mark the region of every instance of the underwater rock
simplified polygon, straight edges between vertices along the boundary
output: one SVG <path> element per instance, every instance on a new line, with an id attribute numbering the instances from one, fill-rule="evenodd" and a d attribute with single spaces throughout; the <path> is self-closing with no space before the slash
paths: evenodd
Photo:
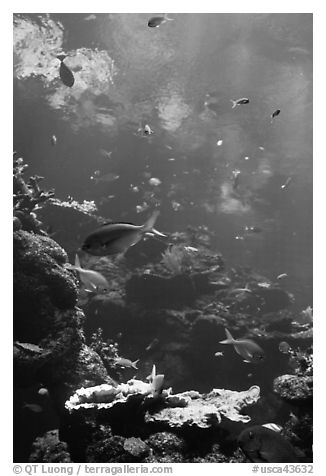
<path id="1" fill-rule="evenodd" d="M 140 460 L 147 456 L 149 452 L 149 448 L 146 443 L 145 443 L 139 438 L 132 437 L 126 439 L 123 446 L 125 451 L 131 455 L 134 459 L 135 461 Z"/>
<path id="2" fill-rule="evenodd" d="M 33 444 L 31 453 L 29 457 L 29 462 L 40 463 L 71 463 L 72 461 L 68 449 L 67 444 L 59 439 L 59 430 L 53 430 L 46 432 L 42 437 L 37 437 Z"/>
<path id="3" fill-rule="evenodd" d="M 102 223 L 106 220 L 93 214 L 95 210 L 93 202 L 84 202 L 82 205 L 75 201 L 63 201 L 52 198 L 45 203 L 38 211 L 38 217 L 46 227 L 51 229 L 52 233 L 56 240 L 67 252 L 73 256 L 76 250 L 81 246 L 83 239 Z"/>
<path id="4" fill-rule="evenodd" d="M 292 403 L 307 403 L 312 400 L 313 394 L 313 377 L 311 376 L 287 375 L 283 375 L 276 378 L 273 383 L 273 391 L 277 394 L 282 398 Z"/>
<path id="5" fill-rule="evenodd" d="M 167 432 L 158 432 L 150 435 L 146 441 L 146 443 L 151 449 L 151 455 L 146 458 L 144 462 L 149 463 L 175 463 L 184 462 L 184 454 L 187 448 L 185 440 L 179 436 L 173 433 Z"/>

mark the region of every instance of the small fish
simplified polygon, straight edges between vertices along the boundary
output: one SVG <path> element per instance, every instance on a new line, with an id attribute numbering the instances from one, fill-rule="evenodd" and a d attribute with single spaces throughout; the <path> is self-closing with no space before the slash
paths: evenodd
<path id="1" fill-rule="evenodd" d="M 217 352 L 213 355 L 216 357 L 223 357 L 224 356 L 223 352 Z"/>
<path id="2" fill-rule="evenodd" d="M 154 134 L 154 132 L 148 124 L 147 123 L 144 127 L 143 131 L 144 135 L 149 135 Z"/>
<path id="3" fill-rule="evenodd" d="M 244 360 L 244 362 L 249 363 L 253 362 L 254 363 L 260 362 L 265 358 L 264 352 L 258 344 L 253 341 L 249 339 L 234 339 L 228 329 L 225 329 L 227 339 L 219 342 L 220 344 L 224 344 L 233 345 L 235 350 Z"/>
<path id="4" fill-rule="evenodd" d="M 278 280 L 282 280 L 286 278 L 287 276 L 288 278 L 288 274 L 287 273 L 283 273 L 279 275 L 275 278 Z"/>
<path id="5" fill-rule="evenodd" d="M 243 158 L 245 159 L 243 160 L 247 160 L 246 161 L 251 159 L 249 158 L 251 157 L 247 156 Z"/>
<path id="6" fill-rule="evenodd" d="M 38 404 L 34 404 L 24 403 L 23 408 L 23 409 L 27 408 L 26 409 L 35 413 L 39 413 L 43 412 L 43 408 L 39 405 Z"/>
<path id="7" fill-rule="evenodd" d="M 196 252 L 200 251 L 197 249 L 199 248 L 197 248 L 190 246 L 184 246 L 185 251 Z"/>
<path id="8" fill-rule="evenodd" d="M 148 183 L 153 186 L 158 186 L 162 184 L 160 183 L 162 183 L 160 179 L 152 177 L 153 178 L 150 178 Z"/>
<path id="9" fill-rule="evenodd" d="M 279 109 L 275 110 L 271 115 L 271 123 L 273 123 L 275 117 L 276 117 L 280 114 L 281 110 Z"/>
<path id="10" fill-rule="evenodd" d="M 117 174 L 113 173 L 108 173 L 99 177 L 94 177 L 90 179 L 95 180 L 95 184 L 97 184 L 101 182 L 106 182 L 108 183 L 113 182 L 119 179 L 121 177 Z"/>
<path id="11" fill-rule="evenodd" d="M 136 361 L 131 361 L 130 359 L 119 357 L 114 360 L 115 365 L 125 368 L 132 368 L 138 370 L 137 364 L 140 359 L 134 360 Z"/>
<path id="12" fill-rule="evenodd" d="M 174 19 L 168 17 L 168 13 L 163 16 L 151 17 L 148 21 L 148 27 L 149 27 L 153 28 L 158 27 L 168 21 L 173 21 Z"/>
<path id="13" fill-rule="evenodd" d="M 253 462 L 272 463 L 295 463 L 300 461 L 293 446 L 282 436 L 278 433 L 268 428 L 258 425 L 247 428 L 241 432 L 238 438 L 238 444 L 247 457 Z"/>
<path id="14" fill-rule="evenodd" d="M 139 226 L 134 224 L 121 222 L 113 223 L 108 223 L 103 225 L 87 237 L 82 247 L 82 250 L 94 256 L 103 256 L 117 254 L 126 252 L 129 247 L 133 246 L 137 243 L 149 232 L 162 237 L 166 237 L 167 236 L 153 228 L 159 215 L 159 211 L 155 210 L 148 220 L 144 224 Z"/>
<path id="15" fill-rule="evenodd" d="M 262 232 L 263 230 L 263 229 L 257 226 L 245 226 L 245 232 L 249 233 L 253 233 L 257 234 Z"/>
<path id="16" fill-rule="evenodd" d="M 74 83 L 74 78 L 73 74 L 69 68 L 65 65 L 64 60 L 67 56 L 63 54 L 57 56 L 57 59 L 59 59 L 61 63 L 59 72 L 61 80 L 62 80 L 63 84 L 69 87 L 72 87 Z"/>
<path id="17" fill-rule="evenodd" d="M 52 146 L 55 146 L 57 143 L 57 137 L 54 135 L 52 135 L 50 141 Z"/>
<path id="18" fill-rule="evenodd" d="M 281 189 L 283 190 L 287 189 L 288 185 L 291 183 L 292 179 L 292 177 L 288 177 L 284 184 L 282 186 L 281 184 Z"/>
<path id="19" fill-rule="evenodd" d="M 236 169 L 232 171 L 233 180 L 232 187 L 234 191 L 237 190 L 238 186 L 239 186 L 240 176 L 241 173 L 240 170 Z"/>
<path id="20" fill-rule="evenodd" d="M 238 240 L 244 240 L 245 239 L 244 236 L 240 235 L 235 236 L 235 239 Z"/>
<path id="21" fill-rule="evenodd" d="M 233 103 L 232 108 L 234 108 L 239 105 L 246 104 L 248 104 L 250 102 L 248 98 L 239 98 L 241 99 L 233 100 L 229 100 Z"/>
<path id="22" fill-rule="evenodd" d="M 287 342 L 283 341 L 281 343 L 280 341 L 279 348 L 278 346 L 280 352 L 284 354 L 288 354 L 291 350 L 291 348 L 289 344 Z"/>
<path id="23" fill-rule="evenodd" d="M 216 146 L 221 146 L 223 144 L 223 140 L 221 139 L 219 140 L 218 140 L 216 144 L 218 145 Z"/>
<path id="24" fill-rule="evenodd" d="M 105 277 L 100 273 L 96 271 L 82 268 L 80 262 L 78 255 L 76 253 L 75 258 L 75 264 L 73 265 L 69 263 L 65 265 L 67 269 L 71 269 L 77 271 L 80 277 L 80 279 L 84 286 L 86 291 L 91 292 L 106 291 L 109 289 L 109 285 Z"/>
<path id="25" fill-rule="evenodd" d="M 89 15 L 83 19 L 85 20 L 83 21 L 88 21 L 97 19 L 96 18 L 96 15 L 95 14 L 91 14 Z"/>
<path id="26" fill-rule="evenodd" d="M 39 393 L 37 394 L 43 397 L 47 397 L 49 396 L 49 392 L 47 388 L 41 387 L 38 391 L 37 393 Z"/>
<path id="27" fill-rule="evenodd" d="M 148 352 L 152 350 L 159 344 L 159 339 L 156 338 L 155 337 L 145 349 L 146 352 Z"/>
<path id="28" fill-rule="evenodd" d="M 262 152 L 263 151 L 266 149 L 262 146 L 259 146 L 259 148 Z"/>
<path id="29" fill-rule="evenodd" d="M 107 159 L 110 159 L 112 154 L 112 151 L 108 151 L 104 149 L 100 149 L 100 151 L 99 151 L 102 156 Z"/>
<path id="30" fill-rule="evenodd" d="M 164 376 L 163 374 L 158 374 L 160 375 L 155 375 L 151 383 L 151 389 L 152 395 L 154 398 L 158 397 L 161 393 L 163 388 Z"/>
<path id="31" fill-rule="evenodd" d="M 298 425 L 300 421 L 298 417 L 291 411 L 289 415 L 290 420 L 293 425 Z"/>
<path id="32" fill-rule="evenodd" d="M 268 424 L 263 424 L 262 426 L 269 429 L 274 431 L 278 433 L 282 431 L 283 427 L 279 425 L 274 423 L 266 423 Z"/>
<path id="33" fill-rule="evenodd" d="M 30 343 L 23 343 L 16 341 L 15 340 L 14 345 L 17 347 L 30 352 L 33 353 L 41 353 L 45 350 L 37 345 Z"/>
<path id="34" fill-rule="evenodd" d="M 154 379 L 156 375 L 156 367 L 154 363 L 152 369 L 151 374 L 146 377 L 146 380 L 149 380 L 150 383 L 153 382 Z"/>

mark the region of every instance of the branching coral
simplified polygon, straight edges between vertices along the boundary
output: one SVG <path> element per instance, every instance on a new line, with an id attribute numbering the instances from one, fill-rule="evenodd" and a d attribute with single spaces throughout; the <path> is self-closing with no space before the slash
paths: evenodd
<path id="1" fill-rule="evenodd" d="M 46 191 L 42 190 L 39 185 L 43 178 L 36 175 L 29 178 L 28 182 L 26 182 L 23 176 L 24 172 L 28 165 L 24 163 L 23 158 L 16 158 L 16 154 L 14 152 L 13 171 L 14 208 L 14 215 L 15 219 L 14 224 L 16 229 L 22 228 L 26 230 L 41 234 L 47 234 L 41 230 L 41 222 L 36 217 L 35 211 L 40 204 L 43 203 L 54 196 L 54 190 Z"/>

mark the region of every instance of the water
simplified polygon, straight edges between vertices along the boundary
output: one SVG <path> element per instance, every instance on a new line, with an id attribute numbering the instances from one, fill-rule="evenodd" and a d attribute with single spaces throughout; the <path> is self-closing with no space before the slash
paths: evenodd
<path id="1" fill-rule="evenodd" d="M 95 200 L 100 216 L 142 224 L 155 205 L 160 207 L 159 227 L 166 232 L 184 231 L 188 225 L 195 227 L 205 225 L 214 235 L 212 247 L 223 255 L 228 266 L 248 266 L 273 281 L 280 273 L 287 273 L 285 289 L 295 295 L 294 311 L 312 305 L 312 14 L 172 14 L 174 20 L 155 28 L 147 28 L 147 21 L 152 14 L 98 14 L 93 19 L 87 14 L 15 15 L 14 76 L 14 149 L 29 165 L 29 174 L 43 175 L 45 188 L 55 188 L 57 198 L 65 199 L 69 194 L 79 201 Z M 55 57 L 62 52 L 68 55 L 64 63 L 74 72 L 75 84 L 71 89 L 64 86 L 59 77 L 59 62 Z M 115 181 L 97 183 L 91 178 L 97 170 L 100 176 L 110 173 L 119 176 Z M 149 137 L 141 137 L 136 131 L 148 123 L 155 133 Z M 231 100 L 248 97 L 250 102 L 232 109 Z M 244 226 L 258 226 L 263 232 L 244 235 Z M 240 171 L 238 188 L 233 190 L 233 171 Z M 162 183 L 155 187 L 148 182 L 151 177 L 158 178 Z M 278 108 L 282 111 L 271 124 L 270 115 Z M 57 146 L 50 145 L 53 133 L 57 138 Z M 286 189 L 280 188 L 290 176 L 291 181 Z M 149 209 L 138 212 L 145 201 Z M 113 153 L 109 159 L 101 150 Z"/>

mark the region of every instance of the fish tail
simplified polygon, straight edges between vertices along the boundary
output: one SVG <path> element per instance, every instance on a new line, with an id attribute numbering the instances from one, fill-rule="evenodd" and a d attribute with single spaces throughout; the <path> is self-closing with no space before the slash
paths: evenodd
<path id="1" fill-rule="evenodd" d="M 142 227 L 142 229 L 144 233 L 149 232 L 153 232 L 155 233 L 153 228 L 158 217 L 160 213 L 159 210 L 154 210 L 154 211 L 150 217 L 145 223 Z"/>
<path id="2" fill-rule="evenodd" d="M 132 362 L 132 364 L 133 368 L 138 369 L 137 364 L 138 363 L 140 359 L 138 359 Z"/>
<path id="3" fill-rule="evenodd" d="M 231 101 L 233 105 L 232 104 L 232 109 L 236 107 L 237 104 L 236 101 L 232 100 L 229 101 Z"/>
<path id="4" fill-rule="evenodd" d="M 61 55 L 57 55 L 56 58 L 60 60 L 61 62 L 65 61 L 63 60 L 68 56 L 64 54 L 59 54 Z"/>
<path id="5" fill-rule="evenodd" d="M 234 344 L 235 341 L 229 330 L 225 328 L 225 331 L 227 339 L 219 342 L 221 344 Z"/>
<path id="6" fill-rule="evenodd" d="M 168 13 L 164 14 L 164 16 L 165 20 L 169 21 L 173 21 L 175 19 L 168 17 Z"/>

